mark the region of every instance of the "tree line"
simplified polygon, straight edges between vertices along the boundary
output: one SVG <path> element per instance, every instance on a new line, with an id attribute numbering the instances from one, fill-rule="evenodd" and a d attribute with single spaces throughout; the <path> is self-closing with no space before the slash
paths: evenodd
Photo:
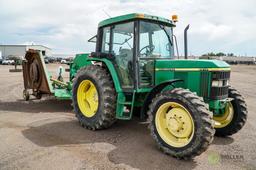
<path id="1" fill-rule="evenodd" d="M 227 53 L 219 52 L 217 53 L 211 52 L 209 53 L 204 54 L 201 56 L 234 56 L 234 54 L 232 53 Z"/>

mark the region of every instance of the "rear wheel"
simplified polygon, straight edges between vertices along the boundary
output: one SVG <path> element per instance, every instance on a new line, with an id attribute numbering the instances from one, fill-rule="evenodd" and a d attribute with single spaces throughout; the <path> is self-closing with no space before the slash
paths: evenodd
<path id="1" fill-rule="evenodd" d="M 73 102 L 74 110 L 79 121 L 82 126 L 86 128 L 94 130 L 99 129 L 107 128 L 112 125 L 115 121 L 116 98 L 116 94 L 114 86 L 110 76 L 105 69 L 99 66 L 91 65 L 84 68 L 80 69 L 75 78 L 73 82 Z"/>
<path id="2" fill-rule="evenodd" d="M 150 122 L 150 126 L 151 133 L 153 137 L 157 143 L 158 147 L 164 152 L 168 154 L 178 158 L 189 159 L 200 154 L 205 151 L 213 139 L 214 134 L 214 130 L 212 117 L 212 113 L 208 109 L 205 103 L 197 96 L 188 90 L 177 88 L 171 91 L 167 91 L 163 92 L 155 98 L 150 106 L 150 109 L 148 113 Z"/>
<path id="3" fill-rule="evenodd" d="M 244 125 L 246 121 L 247 117 L 247 107 L 243 97 L 242 96 L 237 90 L 233 88 L 229 88 L 229 97 L 233 99 L 233 100 L 227 103 L 225 109 L 224 114 L 221 116 L 214 116 L 213 118 L 215 122 L 216 136 L 228 136 L 237 133 Z"/>

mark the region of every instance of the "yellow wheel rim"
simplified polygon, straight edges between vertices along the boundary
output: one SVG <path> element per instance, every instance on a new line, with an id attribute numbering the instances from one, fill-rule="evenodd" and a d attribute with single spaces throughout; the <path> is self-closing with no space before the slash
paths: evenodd
<path id="1" fill-rule="evenodd" d="M 231 102 L 228 102 L 225 108 L 225 111 L 223 115 L 221 116 L 213 116 L 213 118 L 215 122 L 215 126 L 213 127 L 218 128 L 222 128 L 228 125 L 232 121 L 234 114 L 234 109 Z"/>
<path id="2" fill-rule="evenodd" d="M 82 113 L 85 117 L 93 117 L 96 113 L 98 109 L 98 93 L 96 88 L 94 84 L 89 80 L 83 80 L 79 85 L 77 92 L 77 99 L 79 108 Z"/>
<path id="3" fill-rule="evenodd" d="M 192 140 L 194 133 L 194 122 L 192 117 L 188 110 L 185 107 L 178 103 L 174 102 L 167 102 L 160 106 L 156 113 L 155 122 L 157 131 L 160 137 L 169 145 L 175 147 L 183 147 L 187 145 Z"/>

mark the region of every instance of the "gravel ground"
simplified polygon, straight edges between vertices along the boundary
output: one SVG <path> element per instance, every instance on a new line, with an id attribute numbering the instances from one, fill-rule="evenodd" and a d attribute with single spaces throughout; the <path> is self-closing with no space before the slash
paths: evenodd
<path id="1" fill-rule="evenodd" d="M 22 77 L 22 73 L 9 73 L 10 66 L 0 66 L 0 142 L 0 170 L 13 169 L 69 169 L 147 169 L 233 169 L 256 169 L 256 122 L 255 124 L 256 116 L 256 101 L 255 103 L 256 91 L 253 89 L 256 88 L 256 66 L 238 66 L 232 66 L 231 84 L 235 87 L 244 95 L 248 106 L 249 114 L 247 124 L 239 133 L 227 138 L 221 138 L 215 137 L 213 143 L 206 152 L 190 161 L 183 161 L 175 159 L 164 154 L 158 150 L 148 131 L 147 126 L 135 118 L 131 121 L 119 121 L 110 129 L 93 132 L 82 128 L 78 123 L 73 113 L 70 101 L 58 101 L 51 97 L 47 96 L 40 100 L 33 99 L 27 102 L 22 99 L 23 82 Z M 47 66 L 52 73 L 56 74 L 57 65 L 51 64 Z"/>

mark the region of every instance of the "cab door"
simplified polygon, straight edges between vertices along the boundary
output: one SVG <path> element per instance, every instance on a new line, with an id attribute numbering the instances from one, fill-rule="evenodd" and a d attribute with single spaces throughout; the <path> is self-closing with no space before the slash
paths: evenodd
<path id="1" fill-rule="evenodd" d="M 118 24 L 114 26 L 113 25 L 112 32 L 111 53 L 115 56 L 115 66 L 120 79 L 121 85 L 123 89 L 133 89 L 134 87 L 134 69 L 133 65 L 134 51 L 134 22 L 129 22 L 127 23 Z"/>
<path id="2" fill-rule="evenodd" d="M 122 23 L 103 28 L 102 33 L 103 31 L 101 47 L 101 52 L 110 53 L 114 56 L 112 61 L 118 75 L 121 86 L 124 91 L 131 91 L 134 89 L 135 85 L 135 81 L 134 60 L 134 42 L 135 38 L 134 29 L 134 25 L 135 25 L 133 21 L 130 22 Z"/>

